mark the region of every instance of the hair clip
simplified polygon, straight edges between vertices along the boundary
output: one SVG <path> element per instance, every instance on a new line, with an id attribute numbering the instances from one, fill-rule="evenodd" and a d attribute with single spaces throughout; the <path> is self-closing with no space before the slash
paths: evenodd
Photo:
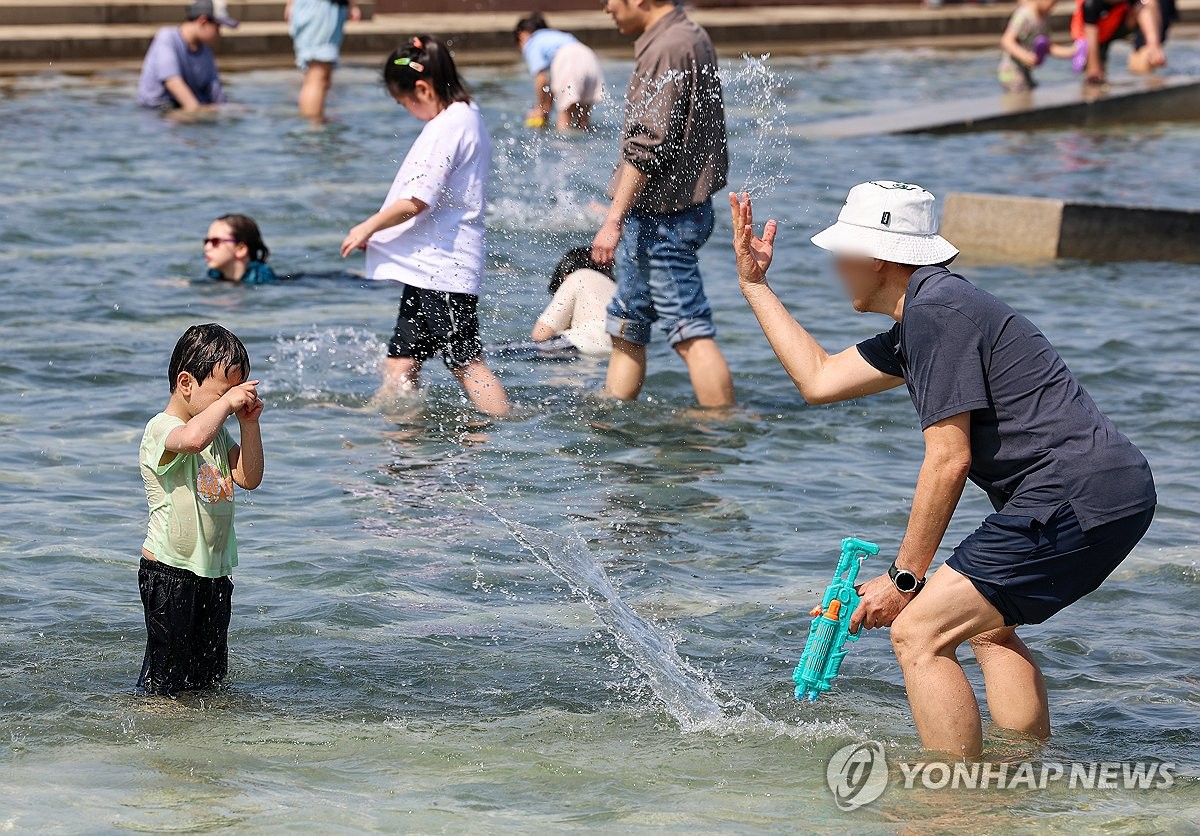
<path id="1" fill-rule="evenodd" d="M 425 49 L 419 37 L 412 37 L 412 44 L 415 48 L 420 49 Z"/>
<path id="2" fill-rule="evenodd" d="M 421 63 L 407 57 L 396 58 L 393 63 L 398 66 L 406 66 L 418 73 L 423 73 L 425 68 Z"/>

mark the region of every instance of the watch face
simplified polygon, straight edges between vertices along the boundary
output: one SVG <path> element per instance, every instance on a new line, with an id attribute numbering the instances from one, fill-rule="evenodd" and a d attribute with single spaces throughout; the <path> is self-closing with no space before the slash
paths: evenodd
<path id="1" fill-rule="evenodd" d="M 917 581 L 914 574 L 906 570 L 898 570 L 894 579 L 897 589 L 902 592 L 912 592 L 916 587 Z"/>

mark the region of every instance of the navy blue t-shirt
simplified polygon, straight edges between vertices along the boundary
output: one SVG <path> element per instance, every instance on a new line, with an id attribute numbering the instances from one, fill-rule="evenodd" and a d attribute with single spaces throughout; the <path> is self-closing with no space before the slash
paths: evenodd
<path id="1" fill-rule="evenodd" d="M 971 480 L 988 493 L 995 510 L 1044 522 L 1068 502 L 1085 530 L 1149 509 L 1157 503 L 1148 461 L 1099 409 L 1043 334 L 1027 319 L 996 298 L 943 267 L 923 267 L 914 272 L 908 286 L 901 323 L 857 346 L 862 357 L 877 370 L 904 379 L 924 429 L 937 422 L 970 411 Z"/>

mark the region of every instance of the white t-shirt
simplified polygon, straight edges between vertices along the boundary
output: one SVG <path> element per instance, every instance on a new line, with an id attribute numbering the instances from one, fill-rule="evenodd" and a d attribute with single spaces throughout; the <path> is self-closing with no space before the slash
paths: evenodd
<path id="1" fill-rule="evenodd" d="M 371 279 L 399 281 L 412 286 L 440 291 L 478 295 L 484 265 L 486 189 L 491 163 L 491 142 L 477 106 L 456 101 L 426 124 L 402 163 L 383 205 L 387 206 L 401 199 L 416 198 L 430 207 L 404 223 L 378 232 L 368 241 L 366 256 L 366 276 Z"/>
<path id="2" fill-rule="evenodd" d="M 548 306 L 539 317 L 539 321 L 549 326 L 568 338 L 582 354 L 610 354 L 612 349 L 611 337 L 605 332 L 606 309 L 616 290 L 616 283 L 604 274 L 592 269 L 580 269 L 566 276 Z"/>

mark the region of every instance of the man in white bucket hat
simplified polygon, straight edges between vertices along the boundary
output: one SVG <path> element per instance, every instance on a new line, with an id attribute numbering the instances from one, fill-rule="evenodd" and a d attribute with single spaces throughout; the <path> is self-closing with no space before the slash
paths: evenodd
<path id="1" fill-rule="evenodd" d="M 1096 588 L 1131 551 L 1150 525 L 1157 499 L 1146 459 L 1099 409 L 1047 340 L 1027 318 L 946 268 L 958 251 L 939 235 L 934 195 L 915 185 L 880 180 L 853 187 L 834 225 L 813 236 L 813 243 L 833 253 L 836 269 L 857 311 L 883 314 L 896 320 L 891 329 L 831 356 L 787 311 L 766 282 L 778 225 L 769 220 L 760 239 L 754 233 L 750 199 L 730 194 L 740 285 L 777 356 L 808 403 L 828 403 L 861 397 L 906 385 L 919 416 L 926 446 L 906 531 L 889 572 L 861 585 L 862 602 L 852 617 L 851 629 L 889 627 L 923 747 L 974 758 L 982 752 L 982 721 L 975 695 L 955 656 L 958 647 L 969 640 L 981 665 L 993 724 L 1043 740 L 1050 732 L 1046 687 L 1039 669 L 1014 628 L 1043 621 Z M 968 478 L 986 491 L 996 511 L 959 545 L 938 572 L 925 578 Z"/>

